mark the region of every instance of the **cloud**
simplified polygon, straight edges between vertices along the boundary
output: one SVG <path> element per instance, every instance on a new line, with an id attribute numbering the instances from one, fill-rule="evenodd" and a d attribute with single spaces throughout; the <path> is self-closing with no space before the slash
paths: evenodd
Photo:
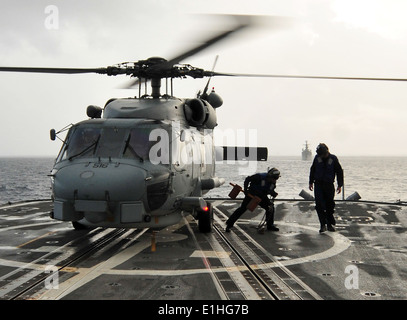
<path id="1" fill-rule="evenodd" d="M 351 0 L 337 0 L 332 3 L 332 8 L 336 16 L 333 22 L 342 22 L 349 28 L 355 29 L 360 28 L 392 40 L 405 40 L 405 35 L 407 31 L 407 27 L 405 23 L 405 13 L 407 9 L 407 5 L 406 1 L 396 0 L 383 1 L 379 0 L 359 0 L 355 1 Z"/>
<path id="2" fill-rule="evenodd" d="M 407 77 L 407 66 L 404 60 L 407 55 L 406 30 L 407 26 L 402 15 L 406 11 L 404 2 L 375 0 L 369 1 L 254 1 L 124 1 L 90 0 L 52 1 L 59 11 L 59 30 L 47 30 L 44 25 L 47 14 L 43 11 L 50 1 L 22 1 L 3 0 L 3 9 L 0 13 L 0 66 L 101 67 L 125 61 L 133 61 L 154 56 L 172 57 L 230 24 L 207 16 L 188 15 L 187 13 L 241 13 L 283 15 L 298 19 L 298 24 L 278 32 L 272 28 L 265 27 L 251 30 L 235 36 L 186 60 L 194 66 L 210 69 L 215 55 L 220 54 L 216 70 L 220 72 L 317 75 Z M 316 80 L 224 78 L 218 77 L 210 81 L 224 100 L 224 105 L 217 110 L 219 128 L 257 129 L 259 144 L 268 146 L 273 153 L 281 155 L 298 155 L 306 139 L 314 146 L 321 141 L 329 142 L 340 153 L 349 155 L 380 154 L 391 152 L 407 155 L 407 151 L 400 147 L 402 137 L 407 135 L 405 83 L 384 83 Z M 8 114 L 0 119 L 0 155 L 55 155 L 61 145 L 48 141 L 48 130 L 53 127 L 59 129 L 68 124 L 86 119 L 85 110 L 88 104 L 103 105 L 110 97 L 125 97 L 138 95 L 138 91 L 120 90 L 116 88 L 127 80 L 123 77 L 105 77 L 98 75 L 49 75 L 0 73 L 2 111 Z M 204 87 L 206 80 L 175 80 L 175 95 L 179 97 L 191 97 Z M 373 137 L 379 146 L 370 144 Z"/>

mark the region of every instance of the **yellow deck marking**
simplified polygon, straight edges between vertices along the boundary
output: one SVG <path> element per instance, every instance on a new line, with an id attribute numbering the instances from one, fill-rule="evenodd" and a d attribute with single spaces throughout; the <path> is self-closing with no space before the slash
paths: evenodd
<path id="1" fill-rule="evenodd" d="M 21 248 L 26 245 L 36 241 L 47 236 L 56 232 L 57 231 L 51 231 L 47 233 L 36 238 L 22 244 L 18 246 L 17 247 L 17 248 Z"/>

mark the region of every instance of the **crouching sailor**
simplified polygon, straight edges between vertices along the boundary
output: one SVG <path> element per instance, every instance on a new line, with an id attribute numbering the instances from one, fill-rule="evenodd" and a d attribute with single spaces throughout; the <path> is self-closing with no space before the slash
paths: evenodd
<path id="1" fill-rule="evenodd" d="M 247 177 L 244 182 L 244 191 L 245 197 L 242 202 L 240 207 L 236 209 L 226 222 L 226 232 L 230 232 L 230 230 L 234 224 L 247 209 L 247 207 L 253 196 L 258 196 L 261 200 L 259 204 L 262 208 L 266 210 L 267 230 L 274 231 L 280 231 L 274 224 L 274 208 L 272 208 L 273 204 L 268 197 L 269 193 L 272 197 L 276 197 L 279 194 L 275 191 L 276 183 L 280 176 L 280 171 L 274 167 L 265 173 L 258 173 Z"/>

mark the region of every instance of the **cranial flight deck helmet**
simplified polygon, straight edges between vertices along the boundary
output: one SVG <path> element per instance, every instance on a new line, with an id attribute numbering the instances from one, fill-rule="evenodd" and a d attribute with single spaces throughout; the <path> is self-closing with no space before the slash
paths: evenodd
<path id="1" fill-rule="evenodd" d="M 329 149 L 327 145 L 323 143 L 321 143 L 317 146 L 316 151 L 317 155 L 321 156 L 326 155 L 329 151 Z"/>
<path id="2" fill-rule="evenodd" d="M 277 180 L 280 176 L 280 171 L 276 168 L 270 168 L 272 169 L 268 170 L 267 175 L 272 178 Z"/>

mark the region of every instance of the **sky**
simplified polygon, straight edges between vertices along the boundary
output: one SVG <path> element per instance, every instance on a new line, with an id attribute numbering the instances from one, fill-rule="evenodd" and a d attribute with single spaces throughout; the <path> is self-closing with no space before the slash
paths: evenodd
<path id="1" fill-rule="evenodd" d="M 211 70 L 216 55 L 220 55 L 214 71 L 236 73 L 365 77 L 407 78 L 407 21 L 405 17 L 407 2 L 402 0 L 215 0 L 155 0 L 149 1 L 63 0 L 0 0 L 0 66 L 94 68 L 159 56 L 169 59 L 233 25 L 234 19 L 223 15 L 250 15 L 261 16 L 261 24 L 243 31 L 181 62 Z M 244 133 L 243 138 L 235 142 L 239 145 L 249 144 L 249 130 L 255 130 L 257 145 L 268 147 L 270 156 L 299 156 L 307 139 L 313 152 L 320 141 L 326 143 L 331 152 L 339 156 L 407 156 L 407 146 L 404 142 L 407 132 L 407 82 L 224 77 L 214 77 L 210 83 L 225 102 L 217 111 L 219 125 L 214 131 L 220 133 L 230 129 Z M 67 125 L 87 119 L 86 108 L 89 104 L 103 106 L 108 99 L 138 95 L 138 90 L 120 89 L 130 80 L 124 76 L 110 77 L 96 74 L 68 75 L 30 74 L 2 72 L 0 76 L 0 157 L 35 156 L 56 157 L 62 142 L 49 140 L 49 129 L 54 128 L 58 131 Z M 191 98 L 206 85 L 206 80 L 189 78 L 175 81 L 174 95 L 183 98 Z"/>

